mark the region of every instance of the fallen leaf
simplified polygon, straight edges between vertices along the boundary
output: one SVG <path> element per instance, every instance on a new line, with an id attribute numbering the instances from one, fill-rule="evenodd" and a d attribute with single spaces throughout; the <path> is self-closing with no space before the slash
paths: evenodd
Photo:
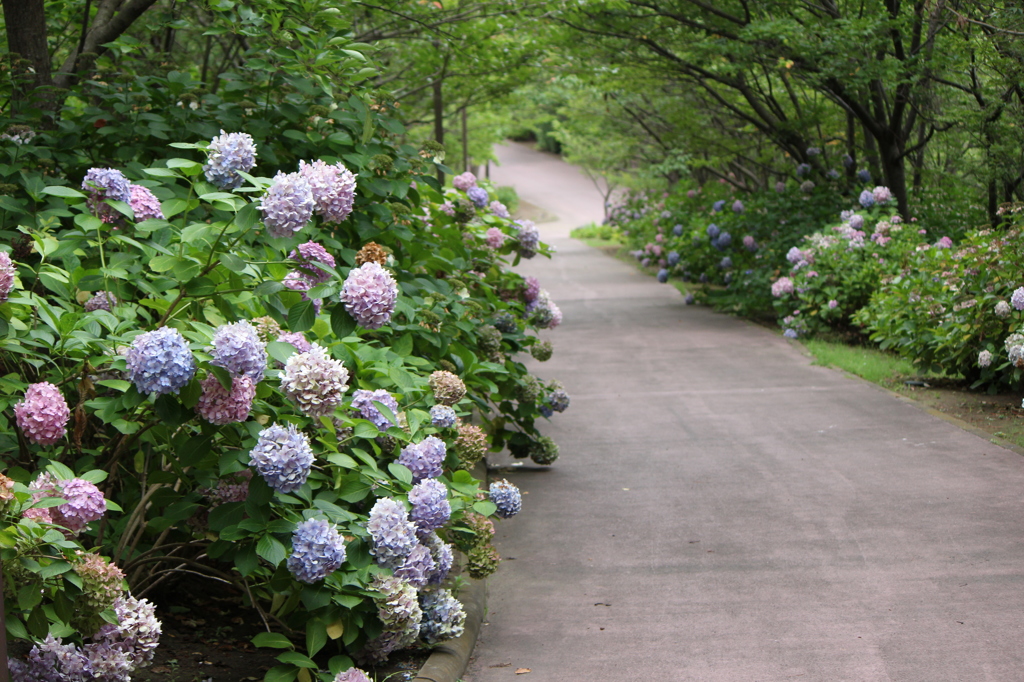
<path id="1" fill-rule="evenodd" d="M 526 668 L 517 668 L 515 672 L 516 675 L 530 673 L 532 669 Z"/>
<path id="2" fill-rule="evenodd" d="M 164 666 L 157 666 L 150 668 L 150 673 L 163 674 L 171 672 L 171 668 Z"/>

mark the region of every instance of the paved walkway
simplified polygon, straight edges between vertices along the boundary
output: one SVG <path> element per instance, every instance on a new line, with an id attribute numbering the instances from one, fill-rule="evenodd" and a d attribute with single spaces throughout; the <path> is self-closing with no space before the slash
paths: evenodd
<path id="1" fill-rule="evenodd" d="M 556 345 L 553 359 L 534 368 L 541 377 L 563 379 L 572 397 L 571 407 L 544 429 L 561 444 L 561 458 L 551 469 L 525 468 L 507 475 L 525 492 L 523 513 L 499 527 L 496 546 L 507 560 L 490 580 L 489 615 L 465 682 L 514 680 L 612 682 L 651 680 L 926 682 L 1024 680 L 1024 458 L 946 423 L 868 384 L 810 364 L 798 346 L 767 330 L 699 307 L 686 307 L 675 290 L 567 237 L 568 228 L 600 216 L 600 198 L 585 179 L 556 159 L 516 146 L 501 148 L 504 165 L 491 173 L 498 183 L 515 185 L 523 197 L 562 218 L 540 226 L 542 238 L 559 246 L 555 260 L 534 259 L 522 269 L 538 276 L 564 311 L 565 324 L 547 335 Z"/>

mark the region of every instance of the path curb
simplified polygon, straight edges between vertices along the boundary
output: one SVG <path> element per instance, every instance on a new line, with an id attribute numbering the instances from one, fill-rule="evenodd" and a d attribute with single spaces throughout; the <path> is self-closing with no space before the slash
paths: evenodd
<path id="1" fill-rule="evenodd" d="M 467 667 L 475 646 L 483 622 L 487 595 L 486 582 L 482 580 L 469 579 L 467 585 L 460 590 L 459 597 L 466 613 L 465 631 L 461 636 L 436 647 L 413 681 L 423 682 L 455 682 L 460 679 Z"/>

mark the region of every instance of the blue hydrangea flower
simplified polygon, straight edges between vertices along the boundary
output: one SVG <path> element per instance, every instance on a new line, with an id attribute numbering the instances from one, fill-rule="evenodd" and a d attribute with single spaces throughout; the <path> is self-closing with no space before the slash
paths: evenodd
<path id="1" fill-rule="evenodd" d="M 1011 295 L 1010 302 L 1014 309 L 1019 311 L 1024 310 L 1024 287 L 1016 288 Z"/>
<path id="2" fill-rule="evenodd" d="M 308 437 L 291 424 L 286 427 L 275 424 L 260 432 L 256 446 L 251 450 L 249 465 L 254 466 L 270 487 L 282 493 L 290 493 L 301 488 L 307 479 L 314 457 Z"/>
<path id="3" fill-rule="evenodd" d="M 446 454 L 446 447 L 445 442 L 434 436 L 429 436 L 419 443 L 406 446 L 402 451 L 398 461 L 412 472 L 415 483 L 427 478 L 434 478 L 440 475 L 442 471 L 442 467 Z"/>
<path id="4" fill-rule="evenodd" d="M 539 232 L 534 223 L 529 220 L 517 220 L 514 224 L 518 231 L 519 247 L 519 254 L 524 258 L 528 259 L 532 258 L 536 255 L 539 244 Z"/>
<path id="5" fill-rule="evenodd" d="M 178 330 L 170 327 L 161 327 L 159 329 L 141 334 L 134 339 L 126 354 L 128 379 L 135 384 L 138 391 L 143 394 L 155 393 L 159 394 L 176 393 L 189 382 L 195 373 L 197 366 L 187 342 Z"/>
<path id="6" fill-rule="evenodd" d="M 867 169 L 862 169 L 857 172 L 857 177 L 860 182 L 867 184 L 871 184 L 872 178 L 870 171 Z"/>
<path id="7" fill-rule="evenodd" d="M 828 171 L 826 175 L 830 179 L 834 180 L 839 178 L 841 174 L 838 170 L 833 168 Z"/>
<path id="8" fill-rule="evenodd" d="M 807 175 L 811 172 L 811 166 L 806 163 L 802 163 L 797 166 L 796 171 L 797 177 L 803 177 Z"/>
<path id="9" fill-rule="evenodd" d="M 409 520 L 405 507 L 399 502 L 389 497 L 382 497 L 375 503 L 369 514 L 367 529 L 371 537 L 370 553 L 375 557 L 378 564 L 386 566 L 397 566 L 406 558 L 419 543 L 416 534 L 417 527 Z"/>
<path id="10" fill-rule="evenodd" d="M 420 603 L 423 614 L 420 626 L 420 638 L 429 645 L 434 645 L 463 635 L 466 615 L 461 602 L 453 596 L 449 590 L 443 589 L 424 593 L 421 597 Z"/>
<path id="11" fill-rule="evenodd" d="M 736 200 L 732 206 L 732 210 L 736 213 L 740 213 L 744 212 L 745 208 L 743 202 L 740 200 Z"/>
<path id="12" fill-rule="evenodd" d="M 722 258 L 719 264 L 720 269 L 727 270 L 733 268 L 733 263 L 730 257 L 727 256 Z"/>
<path id="13" fill-rule="evenodd" d="M 798 334 L 796 330 L 790 328 L 785 330 L 783 335 L 787 338 L 794 339 L 798 338 Z"/>
<path id="14" fill-rule="evenodd" d="M 236 323 L 223 325 L 217 328 L 213 337 L 212 344 L 208 349 L 212 357 L 211 364 L 224 368 L 236 376 L 246 376 L 256 383 L 263 379 L 268 358 L 265 342 L 261 341 L 255 327 L 249 321 L 241 321 Z"/>
<path id="15" fill-rule="evenodd" d="M 260 200 L 259 207 L 269 234 L 278 238 L 290 237 L 305 226 L 311 218 L 314 210 L 314 198 L 309 183 L 298 173 L 286 174 L 279 170 L 273 183 Z"/>
<path id="16" fill-rule="evenodd" d="M 731 235 L 727 232 L 721 232 L 718 237 L 712 240 L 712 246 L 719 251 L 723 251 L 731 245 Z"/>
<path id="17" fill-rule="evenodd" d="M 806 154 L 809 156 L 816 156 L 821 154 L 821 148 L 812 146 L 806 149 Z"/>
<path id="18" fill-rule="evenodd" d="M 434 568 L 427 581 L 428 585 L 440 585 L 447 578 L 454 561 L 452 546 L 444 541 L 435 533 L 432 532 L 420 537 L 421 544 L 429 549 L 434 563 Z"/>
<path id="19" fill-rule="evenodd" d="M 657 281 L 661 283 L 667 283 L 669 276 L 669 270 L 663 268 L 658 271 L 657 276 Z"/>
<path id="20" fill-rule="evenodd" d="M 706 232 L 709 238 L 713 240 L 717 238 L 721 231 L 719 227 L 713 223 L 706 228 Z"/>
<path id="21" fill-rule="evenodd" d="M 428 478 L 421 481 L 410 490 L 408 498 L 412 508 L 409 518 L 417 525 L 420 535 L 440 528 L 449 521 L 452 507 L 447 499 L 448 491 L 445 485 L 436 479 Z"/>
<path id="22" fill-rule="evenodd" d="M 678 224 L 674 226 L 672 231 L 675 236 L 681 236 L 683 232 L 683 226 L 680 224 Z"/>
<path id="23" fill-rule="evenodd" d="M 519 513 L 522 505 L 522 498 L 519 489 L 514 485 L 505 480 L 499 480 L 491 483 L 489 490 L 489 500 L 496 505 L 497 509 L 496 514 L 502 518 L 509 518 Z"/>
<path id="24" fill-rule="evenodd" d="M 849 169 L 853 167 L 855 163 L 854 159 L 851 155 L 847 153 L 842 156 L 841 160 L 844 168 Z"/>
<path id="25" fill-rule="evenodd" d="M 864 208 L 868 208 L 872 207 L 875 203 L 875 198 L 873 194 L 870 190 L 863 190 L 859 197 L 859 202 Z"/>
<path id="26" fill-rule="evenodd" d="M 88 193 L 87 204 L 93 214 L 106 223 L 114 223 L 120 221 L 122 215 L 106 203 L 107 199 L 129 203 L 131 199 L 131 184 L 121 171 L 110 168 L 91 168 L 87 172 L 80 187 Z"/>
<path id="27" fill-rule="evenodd" d="M 684 299 L 684 305 L 693 305 L 695 302 L 695 297 L 693 293 L 687 293 Z"/>
<path id="28" fill-rule="evenodd" d="M 570 406 L 570 395 L 562 388 L 555 388 L 548 396 L 548 401 L 552 409 L 560 413 L 565 411 Z"/>
<path id="29" fill-rule="evenodd" d="M 396 417 L 399 410 L 397 401 L 389 392 L 383 389 L 372 391 L 360 389 L 354 392 L 351 404 L 352 408 L 359 411 L 361 418 L 371 421 L 381 431 L 385 431 L 395 425 L 383 415 L 373 402 L 377 402 L 387 406 Z"/>
<path id="30" fill-rule="evenodd" d="M 229 134 L 221 130 L 221 135 L 213 138 L 207 147 L 208 163 L 203 166 L 204 173 L 207 180 L 221 189 L 234 189 L 240 186 L 244 180 L 237 171 L 248 172 L 255 166 L 256 146 L 252 137 L 245 133 L 233 133 Z"/>
<path id="31" fill-rule="evenodd" d="M 474 204 L 478 208 L 482 208 L 488 205 L 489 197 L 488 193 L 484 188 L 477 186 L 473 186 L 466 191 L 468 197 Z"/>
<path id="32" fill-rule="evenodd" d="M 538 407 L 538 410 L 541 415 L 546 418 L 550 418 L 554 413 L 550 406 L 545 404 Z"/>
<path id="33" fill-rule="evenodd" d="M 453 408 L 446 405 L 436 405 L 430 408 L 430 414 L 432 425 L 437 428 L 449 428 L 455 425 L 457 421 L 457 415 Z"/>
<path id="34" fill-rule="evenodd" d="M 342 566 L 346 556 L 346 551 L 343 538 L 334 525 L 323 519 L 309 519 L 298 524 L 293 533 L 292 540 L 292 554 L 288 557 L 286 566 L 297 580 L 310 584 L 318 582 Z"/>
<path id="35" fill-rule="evenodd" d="M 434 570 L 434 563 L 429 549 L 421 544 L 413 548 L 398 567 L 394 568 L 393 573 L 395 577 L 408 581 L 414 587 L 418 589 L 426 586 L 430 577 Z"/>

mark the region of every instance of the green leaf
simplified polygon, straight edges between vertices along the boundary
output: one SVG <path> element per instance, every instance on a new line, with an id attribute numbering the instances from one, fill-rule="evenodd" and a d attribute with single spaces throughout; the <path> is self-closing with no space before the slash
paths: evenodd
<path id="1" fill-rule="evenodd" d="M 290 343 L 284 342 L 272 341 L 267 344 L 266 349 L 269 355 L 274 359 L 285 364 L 290 356 L 297 352 L 296 347 Z"/>
<path id="2" fill-rule="evenodd" d="M 497 508 L 495 504 L 488 500 L 481 500 L 483 501 L 478 501 L 473 504 L 473 509 L 478 513 L 485 516 L 489 516 L 493 514 Z"/>
<path id="3" fill-rule="evenodd" d="M 356 327 L 356 322 L 348 313 L 343 303 L 339 303 L 332 308 L 330 320 L 331 320 L 331 328 L 335 335 L 339 339 L 343 339 L 351 335 Z"/>
<path id="4" fill-rule="evenodd" d="M 66 198 L 84 199 L 87 195 L 82 192 L 69 187 L 53 185 L 55 186 L 46 186 L 42 191 L 44 194 Z"/>
<path id="5" fill-rule="evenodd" d="M 280 666 L 276 666 L 267 671 L 264 678 L 264 682 L 293 682 L 296 678 L 298 674 L 298 668 L 290 665 L 284 665 Z"/>
<path id="6" fill-rule="evenodd" d="M 165 272 L 171 270 L 182 260 L 174 256 L 159 255 L 151 259 L 149 265 L 152 270 L 156 272 Z"/>
<path id="7" fill-rule="evenodd" d="M 313 619 L 307 622 L 306 629 L 306 646 L 308 655 L 312 656 L 317 654 L 327 642 L 327 631 L 326 624 L 322 621 L 318 619 Z"/>
<path id="8" fill-rule="evenodd" d="M 284 545 L 278 540 L 270 535 L 264 535 L 258 542 L 256 549 L 257 554 L 273 566 L 276 567 L 286 558 L 287 551 Z"/>
<path id="9" fill-rule="evenodd" d="M 311 300 L 307 301 L 301 301 L 293 306 L 289 309 L 288 320 L 289 328 L 294 332 L 301 332 L 311 329 L 316 319 L 316 314 L 314 302 Z"/>
<path id="10" fill-rule="evenodd" d="M 164 216 L 168 219 L 188 209 L 188 201 L 180 198 L 173 198 L 166 201 L 162 202 L 161 207 Z"/>
<path id="11" fill-rule="evenodd" d="M 80 475 L 79 478 L 95 484 L 103 482 L 108 476 L 108 472 L 98 469 L 94 469 Z"/>
<path id="12" fill-rule="evenodd" d="M 269 281 L 264 281 L 253 289 L 253 295 L 259 297 L 266 296 L 282 290 L 285 288 L 280 282 L 271 280 Z"/>
<path id="13" fill-rule="evenodd" d="M 223 253 L 220 258 L 220 262 L 229 270 L 236 273 L 242 272 L 246 268 L 247 264 L 242 258 L 230 253 Z"/>
<path id="14" fill-rule="evenodd" d="M 413 347 L 413 338 L 412 334 L 402 334 L 392 345 L 390 349 L 398 355 L 403 357 L 408 356 L 412 353 Z"/>
<path id="15" fill-rule="evenodd" d="M 120 392 L 126 392 L 132 385 L 130 382 L 122 380 L 101 380 L 96 382 L 96 384 L 102 386 L 116 390 Z"/>
<path id="16" fill-rule="evenodd" d="M 392 462 L 388 464 L 388 471 L 398 480 L 407 485 L 411 485 L 413 480 L 412 472 L 405 466 L 397 462 Z"/>
<path id="17" fill-rule="evenodd" d="M 317 669 L 318 665 L 314 661 L 307 656 L 294 651 L 287 651 L 277 656 L 277 659 L 283 663 L 290 664 L 305 668 Z"/>
<path id="18" fill-rule="evenodd" d="M 251 641 L 254 646 L 262 648 L 275 648 L 294 649 L 294 644 L 284 635 L 279 633 L 267 632 L 262 632 L 253 637 Z"/>

